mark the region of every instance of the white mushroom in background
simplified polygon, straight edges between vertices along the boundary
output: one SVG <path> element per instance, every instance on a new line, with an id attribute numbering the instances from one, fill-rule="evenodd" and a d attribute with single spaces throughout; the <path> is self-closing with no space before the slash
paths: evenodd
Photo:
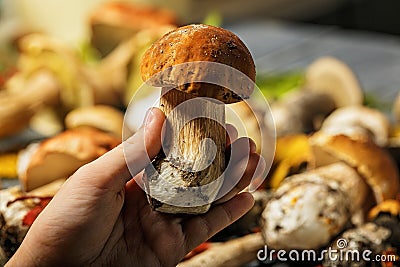
<path id="1" fill-rule="evenodd" d="M 399 180 L 398 171 L 389 155 L 381 148 L 369 139 L 352 139 L 343 135 L 328 135 L 322 132 L 318 132 L 309 139 L 314 151 L 317 168 L 285 179 L 278 188 L 262 214 L 263 225 L 262 229 L 266 244 L 272 248 L 279 249 L 315 249 L 326 245 L 331 239 L 342 231 L 348 223 L 361 224 L 364 220 L 366 209 L 375 201 L 379 203 L 386 199 L 394 198 L 399 190 Z M 374 198 L 370 198 L 372 190 Z"/>
<path id="2" fill-rule="evenodd" d="M 332 57 L 323 57 L 318 59 L 307 68 L 305 76 L 305 83 L 300 89 L 288 93 L 279 100 L 271 105 L 271 110 L 274 117 L 278 136 L 303 132 L 310 132 L 319 129 L 320 124 L 327 115 L 337 108 L 348 106 L 357 106 L 362 105 L 363 99 L 363 92 L 359 83 L 355 75 L 352 71 L 344 62 Z"/>

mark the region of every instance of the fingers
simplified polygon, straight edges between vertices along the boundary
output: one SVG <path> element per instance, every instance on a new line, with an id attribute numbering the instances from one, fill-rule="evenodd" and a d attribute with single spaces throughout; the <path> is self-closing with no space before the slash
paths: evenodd
<path id="1" fill-rule="evenodd" d="M 161 148 L 161 133 L 165 117 L 162 111 L 156 108 L 153 108 L 148 111 L 144 124 L 138 132 L 134 135 L 115 148 L 96 160 L 86 165 L 79 170 L 78 171 L 80 177 L 92 179 L 97 186 L 109 188 L 111 186 L 115 187 L 118 189 L 123 188 L 126 182 L 142 170 L 151 162 L 151 159 L 155 157 Z"/>
<path id="2" fill-rule="evenodd" d="M 255 153 L 256 146 L 252 140 L 248 138 L 242 137 L 233 142 L 227 149 L 226 162 L 227 167 L 224 173 L 224 182 L 219 192 L 218 197 L 222 196 L 226 194 L 239 183 L 242 177 L 246 172 L 246 168 L 250 159 L 250 155 Z M 240 184 L 240 186 L 247 183 L 246 187 L 251 180 L 251 175 L 246 175 L 243 180 Z M 251 172 L 252 165 L 250 165 L 250 169 L 247 173 Z M 234 175 L 231 174 L 234 173 Z"/>
<path id="3" fill-rule="evenodd" d="M 238 219 L 250 210 L 254 203 L 254 199 L 252 195 L 248 193 L 241 193 L 229 201 L 224 203 L 225 204 L 218 205 L 209 210 L 206 214 L 194 217 L 182 223 L 182 229 L 185 236 L 185 244 L 186 252 L 188 252 L 203 242 L 207 240 L 212 236 Z"/>
<path id="4" fill-rule="evenodd" d="M 231 124 L 226 124 L 226 130 L 227 134 L 226 139 L 226 146 L 228 146 L 235 141 L 238 137 L 238 132 L 236 128 Z"/>
<path id="5" fill-rule="evenodd" d="M 229 200 L 248 186 L 253 179 L 263 178 L 266 165 L 265 159 L 256 153 L 256 146 L 253 140 L 249 138 L 242 137 L 231 144 L 228 151 L 232 153 L 228 162 L 224 177 L 224 182 L 219 192 L 219 196 L 223 196 L 214 203 L 219 204 Z"/>
<path id="6" fill-rule="evenodd" d="M 215 204 L 223 203 L 231 199 L 236 195 L 247 187 L 254 178 L 261 178 L 265 172 L 266 163 L 263 157 L 255 153 L 253 153 L 248 156 L 241 159 L 236 165 L 231 168 L 225 173 L 224 182 L 220 191 L 224 196 L 216 201 Z"/>
<path id="7" fill-rule="evenodd" d="M 245 137 L 240 137 L 240 138 L 236 140 L 230 145 L 229 145 L 227 149 L 226 162 L 227 165 L 234 165 L 244 157 L 249 155 L 251 153 L 255 153 L 256 149 L 256 145 L 252 139 Z"/>

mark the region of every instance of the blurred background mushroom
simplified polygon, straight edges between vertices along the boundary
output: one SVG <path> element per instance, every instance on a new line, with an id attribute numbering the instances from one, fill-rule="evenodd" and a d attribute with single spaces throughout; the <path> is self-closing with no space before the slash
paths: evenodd
<path id="1" fill-rule="evenodd" d="M 331 247 L 334 249 L 339 249 L 348 255 L 355 251 L 361 252 L 366 251 L 371 251 L 367 258 L 365 257 L 359 257 L 358 261 L 355 257 L 351 264 L 351 266 L 357 267 L 366 266 L 382 266 L 381 263 L 377 263 L 373 262 L 376 257 L 382 256 L 386 258 L 384 262 L 385 266 L 397 266 L 400 261 L 400 219 L 399 215 L 400 209 L 400 202 L 395 200 L 387 200 L 372 208 L 369 214 L 370 221 L 365 224 L 359 226 L 348 230 L 344 232 L 332 242 Z M 323 263 L 323 266 L 350 266 L 350 261 L 343 257 L 337 260 L 333 260 L 326 256 Z M 344 240 L 344 244 L 339 243 Z"/>

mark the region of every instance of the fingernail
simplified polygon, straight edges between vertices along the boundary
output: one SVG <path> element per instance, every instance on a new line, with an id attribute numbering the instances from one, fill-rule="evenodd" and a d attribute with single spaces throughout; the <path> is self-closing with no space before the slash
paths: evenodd
<path id="1" fill-rule="evenodd" d="M 257 147 L 255 143 L 252 139 L 249 139 L 250 151 L 250 153 L 255 153 L 257 149 Z"/>
<path id="2" fill-rule="evenodd" d="M 260 159 L 258 163 L 254 174 L 251 182 L 249 186 L 249 192 L 254 192 L 262 184 L 265 179 L 266 178 L 264 174 L 266 167 L 266 163 L 264 158 L 262 157 L 260 157 Z"/>
<path id="3" fill-rule="evenodd" d="M 143 121 L 142 126 L 146 126 L 150 124 L 154 116 L 153 115 L 153 109 L 151 108 L 149 109 L 148 109 L 146 113 Z"/>

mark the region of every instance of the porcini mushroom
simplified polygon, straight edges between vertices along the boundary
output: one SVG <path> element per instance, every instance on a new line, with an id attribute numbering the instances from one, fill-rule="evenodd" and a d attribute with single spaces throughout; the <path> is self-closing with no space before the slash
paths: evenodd
<path id="1" fill-rule="evenodd" d="M 390 123 L 388 119 L 383 113 L 378 110 L 363 106 L 348 106 L 337 109 L 324 120 L 321 127 L 321 130 L 331 135 L 344 134 L 354 138 L 362 137 L 370 137 L 374 142 L 380 146 L 384 146 L 387 144 L 389 135 L 389 129 Z"/>
<path id="2" fill-rule="evenodd" d="M 363 101 L 363 92 L 357 78 L 351 69 L 347 64 L 336 58 L 332 57 L 321 57 L 312 63 L 306 70 L 306 84 L 305 86 L 308 90 L 322 92 L 329 94 L 333 99 L 338 107 L 357 105 L 361 105 Z"/>
<path id="3" fill-rule="evenodd" d="M 123 119 L 123 113 L 117 109 L 111 106 L 103 105 L 94 105 L 96 106 L 83 107 L 75 109 L 68 113 L 65 119 L 65 124 L 66 128 L 71 129 L 81 127 L 92 127 L 101 130 L 105 132 L 114 134 L 118 138 L 122 137 Z"/>
<path id="4" fill-rule="evenodd" d="M 250 52 L 241 40 L 231 32 L 217 27 L 198 24 L 181 27 L 167 34 L 149 48 L 143 56 L 141 67 L 142 76 L 143 80 L 152 85 L 162 87 L 160 107 L 167 117 L 167 128 L 164 141 L 163 151 L 146 170 L 146 188 L 152 206 L 155 210 L 170 213 L 187 213 L 198 214 L 207 212 L 221 185 L 222 179 L 218 179 L 222 175 L 225 168 L 225 158 L 226 132 L 224 128 L 225 116 L 225 108 L 224 103 L 234 103 L 249 97 L 255 87 L 235 84 L 236 88 L 226 88 L 220 85 L 203 82 L 207 77 L 214 75 L 220 79 L 230 80 L 231 76 L 223 71 L 218 73 L 210 71 L 204 63 L 214 62 L 226 67 L 235 69 L 248 77 L 251 81 L 255 81 L 255 66 Z M 206 190 L 199 190 L 192 199 L 186 199 L 182 191 L 191 187 L 206 185 L 214 181 L 218 183 Z M 210 150 L 211 146 L 207 145 L 206 138 L 214 143 L 214 151 Z M 192 64 L 177 68 L 173 67 L 188 62 Z M 197 200 L 205 202 L 201 205 L 195 205 Z M 165 203 L 167 201 L 171 203 L 182 201 L 177 205 Z M 210 154 L 215 154 L 214 158 L 210 158 Z M 168 187 L 167 183 L 174 185 Z"/>
<path id="5" fill-rule="evenodd" d="M 271 109 L 276 126 L 277 136 L 307 132 L 318 130 L 323 119 L 335 109 L 340 107 L 361 105 L 363 100 L 363 92 L 359 83 L 355 75 L 349 67 L 343 62 L 338 59 L 331 57 L 321 57 L 315 61 L 307 68 L 305 76 L 305 82 L 301 89 L 287 93 L 283 98 L 271 105 Z"/>
<path id="6" fill-rule="evenodd" d="M 343 229 L 352 217 L 352 214 L 358 212 L 361 208 L 368 190 L 366 184 L 354 169 L 343 163 L 337 163 L 322 167 L 303 173 L 291 176 L 285 179 L 273 195 L 262 214 L 262 231 L 267 245 L 275 249 L 312 249 L 319 248 L 327 243 Z M 358 191 L 353 190 L 358 187 Z"/>
<path id="7" fill-rule="evenodd" d="M 112 135 L 107 134 L 93 128 L 85 128 L 83 129 L 74 129 L 68 130 L 52 138 L 46 140 L 38 144 L 33 144 L 20 153 L 18 161 L 18 174 L 23 190 L 28 192 L 36 188 L 61 178 L 67 178 L 72 174 L 80 167 L 99 157 L 119 144 L 120 140 Z"/>
<path id="8" fill-rule="evenodd" d="M 359 226 L 348 230 L 344 232 L 331 243 L 330 247 L 335 249 L 339 248 L 344 255 L 351 255 L 352 252 L 357 251 L 368 251 L 372 255 L 368 258 L 373 259 L 377 255 L 381 255 L 385 257 L 387 266 L 395 266 L 400 257 L 399 249 L 400 247 L 400 218 L 399 214 L 400 210 L 400 202 L 396 200 L 386 200 L 372 209 L 369 214 L 371 222 Z M 355 259 L 334 259 L 326 256 L 323 262 L 323 266 L 348 266 L 349 262 Z M 352 266 L 370 266 L 370 261 L 364 257 Z"/>
<path id="9" fill-rule="evenodd" d="M 330 135 L 322 132 L 318 132 L 309 139 L 315 154 L 316 165 L 319 166 L 341 161 L 356 169 L 359 174 L 363 177 L 365 181 L 371 188 L 377 204 L 387 199 L 391 199 L 395 198 L 399 191 L 400 185 L 398 169 L 393 160 L 385 150 L 381 148 L 369 139 L 354 139 L 344 135 Z"/>
<path id="10" fill-rule="evenodd" d="M 0 137 L 8 136 L 25 128 L 34 114 L 47 104 L 52 104 L 56 103 L 59 96 L 60 85 L 50 72 L 42 70 L 31 75 L 28 79 L 21 81 L 20 86 L 25 89 L 22 93 L 8 91 L 6 90 L 1 92 L 0 97 Z"/>
<path id="11" fill-rule="evenodd" d="M 314 155 L 314 160 L 317 168 L 303 173 L 286 178 L 277 189 L 268 203 L 262 215 L 263 223 L 262 229 L 267 245 L 276 249 L 311 249 L 320 248 L 341 232 L 350 221 L 357 226 L 362 224 L 368 209 L 374 201 L 379 203 L 387 199 L 394 199 L 399 190 L 399 180 L 398 171 L 389 155 L 369 138 L 361 138 L 353 139 L 344 135 L 329 135 L 320 131 L 315 134 L 309 139 Z"/>
<path id="12" fill-rule="evenodd" d="M 283 136 L 287 135 L 314 131 L 318 126 L 318 121 L 320 121 L 324 118 L 336 108 L 336 104 L 331 96 L 324 92 L 316 92 L 304 89 L 287 93 L 285 97 L 271 105 L 271 110 L 273 115 L 277 133 L 277 136 Z"/>
<path id="13" fill-rule="evenodd" d="M 163 9 L 132 4 L 133 3 L 113 2 L 106 2 L 91 12 L 89 20 L 92 34 L 91 35 L 91 42 L 99 51 L 103 55 L 110 53 L 120 42 L 128 39 L 138 32 L 144 29 L 160 28 L 167 25 L 172 26 L 177 25 L 177 19 L 174 13 L 166 9 Z"/>

